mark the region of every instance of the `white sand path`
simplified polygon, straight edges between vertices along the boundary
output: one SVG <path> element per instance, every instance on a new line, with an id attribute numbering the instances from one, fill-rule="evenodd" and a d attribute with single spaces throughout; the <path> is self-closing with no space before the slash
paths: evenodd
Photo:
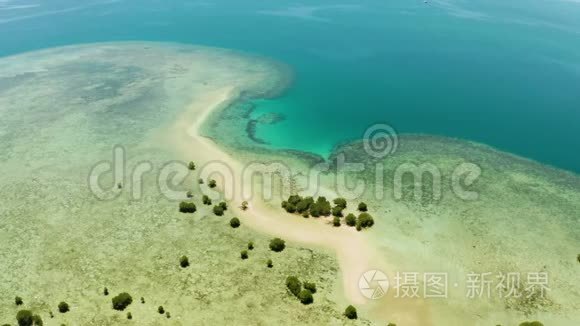
<path id="1" fill-rule="evenodd" d="M 223 170 L 226 165 L 232 173 L 224 173 L 224 178 L 218 182 L 218 188 L 226 193 L 226 197 L 230 199 L 232 211 L 241 219 L 243 224 L 263 233 L 282 238 L 289 242 L 328 249 L 335 252 L 340 268 L 341 284 L 346 300 L 355 305 L 362 305 L 370 303 L 362 294 L 359 288 L 359 280 L 362 274 L 369 270 L 377 269 L 386 271 L 387 265 L 384 261 L 384 254 L 382 257 L 365 237 L 365 232 L 358 232 L 353 228 L 335 228 L 330 226 L 322 219 L 303 219 L 286 213 L 281 209 L 271 207 L 256 196 L 249 203 L 250 207 L 246 212 L 237 207 L 243 200 L 244 189 L 253 183 L 247 179 L 243 183 L 244 165 L 222 150 L 213 140 L 200 136 L 200 128 L 212 111 L 230 103 L 238 95 L 235 87 L 225 87 L 220 89 L 204 92 L 202 96 L 198 96 L 188 109 L 173 126 L 170 141 L 189 157 L 195 159 L 199 167 L 215 167 L 216 171 Z M 372 303 L 374 315 L 382 319 L 387 311 L 383 307 L 388 304 L 389 317 L 399 316 L 398 320 L 404 320 L 406 325 L 429 325 L 426 308 L 423 302 L 419 300 L 414 301 L 386 298 Z"/>

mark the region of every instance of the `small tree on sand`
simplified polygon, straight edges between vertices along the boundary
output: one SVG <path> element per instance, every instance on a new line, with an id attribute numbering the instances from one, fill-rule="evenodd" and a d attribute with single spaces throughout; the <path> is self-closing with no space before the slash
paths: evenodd
<path id="1" fill-rule="evenodd" d="M 279 252 L 283 251 L 285 248 L 285 241 L 279 238 L 275 238 L 271 240 L 269 246 L 272 251 Z"/>
<path id="2" fill-rule="evenodd" d="M 312 293 L 308 290 L 307 289 L 303 289 L 298 295 L 298 299 L 305 305 L 307 305 L 313 303 L 313 297 Z"/>
<path id="3" fill-rule="evenodd" d="M 218 216 L 223 216 L 224 212 L 223 208 L 221 206 L 217 205 L 213 207 L 213 213 Z"/>
<path id="4" fill-rule="evenodd" d="M 124 292 L 116 296 L 116 297 L 112 298 L 112 301 L 113 309 L 120 311 L 122 311 L 128 306 L 132 303 L 132 298 L 128 293 Z"/>
<path id="5" fill-rule="evenodd" d="M 239 219 L 236 217 L 235 217 L 230 220 L 230 226 L 233 228 L 238 228 L 240 225 L 241 224 Z"/>
<path id="6" fill-rule="evenodd" d="M 70 309 L 69 305 L 65 302 L 60 302 L 58 306 L 58 309 L 60 313 L 65 313 L 69 311 Z"/>
<path id="7" fill-rule="evenodd" d="M 179 206 L 179 211 L 183 213 L 195 213 L 196 211 L 196 205 L 192 202 L 181 202 Z"/>
<path id="8" fill-rule="evenodd" d="M 187 256 L 182 256 L 180 259 L 180 266 L 183 268 L 185 268 L 189 266 L 190 264 Z"/>
<path id="9" fill-rule="evenodd" d="M 344 315 L 349 319 L 356 319 L 358 318 L 356 308 L 351 305 L 349 305 L 345 310 L 345 311 Z"/>
<path id="10" fill-rule="evenodd" d="M 358 204 L 358 210 L 361 212 L 366 212 L 368 210 L 367 205 L 366 203 L 362 202 Z"/>
<path id="11" fill-rule="evenodd" d="M 294 276 L 288 276 L 286 280 L 286 285 L 288 289 L 293 295 L 298 296 L 302 288 L 302 285 L 298 278 Z"/>
<path id="12" fill-rule="evenodd" d="M 346 216 L 345 221 L 347 225 L 352 227 L 356 225 L 356 216 L 353 214 L 351 213 Z"/>
<path id="13" fill-rule="evenodd" d="M 211 188 L 215 188 L 217 184 L 215 180 L 212 179 L 208 181 L 208 186 Z"/>

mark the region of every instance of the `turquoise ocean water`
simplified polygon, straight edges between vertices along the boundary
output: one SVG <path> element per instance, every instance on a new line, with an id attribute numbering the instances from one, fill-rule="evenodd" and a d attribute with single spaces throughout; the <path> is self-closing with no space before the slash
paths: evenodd
<path id="1" fill-rule="evenodd" d="M 295 71 L 295 81 L 289 90 L 280 98 L 256 101 L 255 115 L 269 112 L 282 113 L 286 119 L 276 124 L 259 126 L 255 134 L 275 148 L 290 148 L 328 155 L 336 143 L 361 137 L 367 127 L 376 123 L 388 123 L 400 133 L 420 133 L 442 135 L 477 141 L 541 162 L 580 173 L 580 10 L 580 2 L 572 0 L 533 0 L 529 1 L 463 0 L 412 1 L 408 0 L 314 1 L 198 1 L 144 0 L 140 1 L 2 0 L 0 4 L 0 55 L 8 55 L 40 48 L 79 43 L 122 40 L 170 41 L 224 47 L 265 55 L 289 64 Z"/>

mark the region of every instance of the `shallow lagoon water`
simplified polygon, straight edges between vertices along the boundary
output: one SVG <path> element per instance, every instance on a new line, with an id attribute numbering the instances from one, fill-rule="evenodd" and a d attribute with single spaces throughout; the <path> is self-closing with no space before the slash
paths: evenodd
<path id="1" fill-rule="evenodd" d="M 200 187 L 194 175 L 176 188 L 183 196 L 177 202 L 160 195 L 155 173 L 147 173 L 139 183 L 131 183 L 127 174 L 122 188 L 114 200 L 101 200 L 87 188 L 87 174 L 97 163 L 112 160 L 112 146 L 121 145 L 127 150 L 126 174 L 143 162 L 151 163 L 157 173 L 168 162 L 191 158 L 160 137 L 195 98 L 203 92 L 238 82 L 249 92 L 262 92 L 270 88 L 279 72 L 269 61 L 237 54 L 227 50 L 169 44 L 135 42 L 84 45 L 33 52 L 0 60 L 0 131 L 0 177 L 2 204 L 0 208 L 0 282 L 0 322 L 14 324 L 18 310 L 28 309 L 41 316 L 45 324 L 90 325 L 158 325 L 288 323 L 302 324 L 339 323 L 340 314 L 334 301 L 337 267 L 335 258 L 327 252 L 289 244 L 283 255 L 273 256 L 268 248 L 269 236 L 255 232 L 244 225 L 234 231 L 228 224 L 231 213 L 217 219 L 211 212 L 211 206 L 201 205 Z M 284 282 L 287 272 L 317 281 L 319 304 L 304 311 L 302 305 L 286 295 Z M 178 213 L 177 205 L 188 189 L 194 192 L 198 210 L 194 215 Z M 111 308 L 111 296 L 128 291 L 133 297 L 133 303 L 124 313 Z M 238 256 L 251 240 L 256 245 L 247 262 Z M 116 188 L 109 172 L 100 183 L 107 189 Z M 57 304 L 66 300 L 72 310 L 65 314 L 58 313 Z M 187 270 L 178 265 L 181 255 L 187 255 L 192 263 Z M 172 314 L 170 320 L 156 311 L 160 304 Z M 141 199 L 135 199 L 133 186 L 143 190 Z M 14 305 L 14 296 L 23 297 L 24 306 Z M 272 258 L 276 267 L 268 270 L 265 261 Z M 109 297 L 102 294 L 106 286 L 110 292 Z M 127 319 L 126 312 L 132 312 L 133 321 Z"/>
<path id="2" fill-rule="evenodd" d="M 327 157 L 337 143 L 359 138 L 369 125 L 385 121 L 401 133 L 432 134 L 481 142 L 512 153 L 572 171 L 580 172 L 579 139 L 573 135 L 580 117 L 578 90 L 580 50 L 578 43 L 580 6 L 574 1 L 464 1 L 458 0 L 424 1 L 377 1 L 337 2 L 321 0 L 300 5 L 287 0 L 275 3 L 219 1 L 206 2 L 158 1 L 95 1 L 80 5 L 75 2 L 60 0 L 20 9 L 3 10 L 0 54 L 9 54 L 41 47 L 100 41 L 123 40 L 151 40 L 213 45 L 266 55 L 289 64 L 295 71 L 295 83 L 283 97 L 257 103 L 256 112 L 276 112 L 284 115 L 287 119 L 277 124 L 257 127 L 255 134 L 273 147 L 308 151 Z M 37 4 L 28 0 L 18 5 Z"/>
<path id="3" fill-rule="evenodd" d="M 577 172 L 578 137 L 571 137 L 578 120 L 577 20 L 571 19 L 577 11 L 574 3 L 527 4 L 525 13 L 498 3 L 435 2 L 436 11 L 425 14 L 423 3 L 382 5 L 375 2 L 340 7 L 322 1 L 313 8 L 284 3 L 265 9 L 262 4 L 144 2 L 137 6 L 128 2 L 96 2 L 83 7 L 63 1 L 32 8 L 2 12 L 1 54 L 10 54 L 41 47 L 105 40 L 142 39 L 212 44 L 267 55 L 290 64 L 294 69 L 294 85 L 277 99 L 262 99 L 239 105 L 253 108 L 252 119 L 272 111 L 287 118 L 275 124 L 258 124 L 255 135 L 267 144 L 257 145 L 246 137 L 247 111 L 225 110 L 233 119 L 220 122 L 220 128 L 238 133 L 210 135 L 221 143 L 239 142 L 248 148 L 261 147 L 265 156 L 273 154 L 268 149 L 279 148 L 304 150 L 327 157 L 338 142 L 359 137 L 369 124 L 386 121 L 399 131 L 437 134 L 479 141 L 539 161 Z M 447 138 L 421 138 L 408 142 L 402 136 L 399 160 L 426 161 L 446 166 L 469 158 L 484 167 L 483 201 L 470 205 L 452 200 L 434 206 L 404 202 L 380 202 L 380 222 L 369 234 L 397 267 L 411 269 L 446 268 L 463 277 L 467 271 L 547 270 L 556 277 L 553 296 L 546 302 L 535 303 L 495 301 L 468 302 L 456 296 L 450 304 L 435 305 L 434 320 L 448 323 L 463 319 L 488 324 L 500 321 L 516 322 L 530 318 L 540 319 L 564 326 L 577 319 L 577 280 L 573 250 L 580 241 L 574 227 L 578 222 L 578 177 L 484 147 Z M 23 142 L 2 153 L 26 156 L 27 164 L 43 175 L 18 184 L 19 159 L 13 155 L 6 177 L 28 192 L 41 191 L 30 199 L 51 198 L 44 211 L 53 217 L 35 216 L 38 226 L 30 228 L 25 221 L 3 226 L 9 245 L 17 246 L 31 239 L 31 248 L 49 243 L 56 252 L 67 250 L 67 241 L 54 242 L 45 231 L 59 230 L 71 211 L 79 212 L 77 192 L 83 186 L 84 170 L 79 170 L 71 185 L 50 184 L 68 170 L 45 153 L 75 154 L 73 162 L 91 161 L 82 155 L 97 152 L 107 156 L 111 144 L 95 142 L 95 135 L 126 134 L 127 144 L 136 143 L 148 128 L 167 122 L 176 111 L 189 100 L 183 91 L 168 97 L 180 100 L 159 110 L 151 105 L 148 120 L 134 120 L 128 130 L 122 120 L 95 120 L 94 132 L 75 140 L 84 145 L 66 153 L 67 141 L 58 125 L 44 132 L 33 151 Z M 114 284 L 129 282 L 122 273 L 92 265 L 104 251 L 114 256 L 111 262 L 124 259 L 109 248 L 83 260 L 85 252 L 91 252 L 91 238 L 72 237 L 83 245 L 61 257 L 54 253 L 45 258 L 33 249 L 42 263 L 48 259 L 48 279 L 66 279 L 68 275 L 54 275 L 72 259 L 87 263 L 76 272 L 89 273 L 68 288 L 59 290 L 32 276 L 17 285 L 18 272 L 32 267 L 20 259 L 13 261 L 2 285 L 16 284 L 20 292 L 32 297 L 35 285 L 55 294 L 34 301 L 35 308 L 46 309 L 56 301 L 82 293 L 75 303 L 90 311 L 107 301 L 86 302 L 86 297 L 96 297 L 104 281 Z M 71 234 L 79 227 L 83 234 L 91 234 L 91 230 L 113 226 L 114 243 L 125 245 L 136 240 L 115 217 L 117 211 L 147 239 L 156 233 L 134 215 L 142 212 L 141 208 L 119 206 L 103 208 L 110 220 L 93 221 L 90 214 L 70 225 Z M 176 255 L 190 244 L 180 222 L 162 210 L 174 207 L 154 202 L 160 206 L 145 218 L 165 228 L 147 259 L 165 262 L 163 242 L 171 242 L 177 231 L 178 239 L 169 247 Z M 126 80 L 111 80 L 110 87 L 86 89 L 80 100 L 97 100 L 115 95 L 115 89 L 140 77 L 138 72 L 122 70 Z M 325 256 L 316 270 L 330 289 L 335 272 L 332 259 Z M 147 278 L 131 289 L 162 294 L 163 299 L 186 312 L 163 288 L 147 288 Z M 115 113 L 128 118 L 142 103 L 157 103 L 145 98 L 142 102 L 119 106 Z M 12 216 L 34 216 L 14 197 L 14 207 L 1 208 Z M 74 76 L 75 68 L 60 76 L 73 86 L 91 71 Z M 330 315 L 315 315 L 309 322 L 332 321 L 333 305 L 329 304 Z M 11 124 L 0 136 L 28 131 Z M 123 320 L 117 315 L 109 314 L 94 323 Z M 62 142 L 43 147 L 55 135 L 63 135 Z M 64 124 L 69 126 L 79 121 L 74 114 Z M 195 290 L 196 301 L 208 294 Z M 214 292 L 212 301 L 220 301 L 222 294 Z M 212 268 L 219 269 L 225 261 L 218 261 Z M 143 273 L 149 267 L 136 262 Z M 96 234 L 97 238 L 107 240 L 107 234 Z M 266 312 L 272 320 L 278 320 L 273 312 Z M 377 20 L 360 20 L 370 14 Z M 171 155 L 158 153 L 159 161 Z M 416 149 L 407 151 L 404 144 L 410 144 Z M 512 237 L 520 231 L 525 239 Z M 539 257 L 530 260 L 530 251 Z M 219 309 L 208 302 L 208 309 Z M 38 230 L 48 223 L 52 227 Z"/>

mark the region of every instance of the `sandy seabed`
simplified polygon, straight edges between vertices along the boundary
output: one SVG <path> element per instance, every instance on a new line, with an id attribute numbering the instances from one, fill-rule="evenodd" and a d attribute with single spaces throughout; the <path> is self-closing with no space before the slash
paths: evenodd
<path id="1" fill-rule="evenodd" d="M 399 325 L 461 324 L 465 325 L 512 324 L 531 319 L 543 320 L 546 325 L 568 325 L 579 318 L 576 252 L 580 237 L 577 230 L 580 195 L 579 176 L 557 171 L 472 143 L 422 136 L 402 138 L 400 151 L 386 163 L 388 167 L 406 161 L 421 163 L 427 158 L 447 169 L 469 158 L 484 167 L 483 180 L 476 185 L 483 199 L 469 204 L 447 196 L 439 202 L 376 200 L 368 193 L 363 194 L 378 222 L 372 230 L 359 233 L 348 227 L 333 228 L 327 219 L 307 219 L 283 213 L 279 205 L 284 188 L 270 201 L 261 200 L 261 182 L 243 174 L 250 161 L 283 160 L 299 175 L 307 175 L 310 162 L 294 152 L 273 152 L 264 147 L 248 145 L 244 136 L 244 112 L 232 111 L 234 102 L 275 92 L 288 78 L 286 69 L 275 61 L 227 50 L 171 44 L 131 42 L 82 45 L 33 52 L 0 60 L 0 159 L 1 177 L 0 239 L 0 322 L 14 323 L 17 310 L 12 297 L 22 296 L 25 307 L 41 315 L 47 325 L 176 324 L 327 324 L 395 322 Z M 383 299 L 371 302 L 362 297 L 357 284 L 361 274 L 370 269 L 384 270 L 391 278 L 397 270 L 446 270 L 458 277 L 470 271 L 548 271 L 555 279 L 547 301 L 468 300 L 457 294 L 445 301 L 394 298 L 392 291 Z M 119 195 L 111 200 L 98 200 L 86 186 L 90 169 L 100 162 L 112 159 L 113 146 L 122 145 L 127 156 L 123 189 L 118 192 L 110 174 L 105 175 L 101 184 Z M 183 197 L 170 199 L 163 196 L 157 177 L 168 162 L 194 160 L 198 167 L 183 184 L 173 186 Z M 289 274 L 318 284 L 314 305 L 304 306 L 286 292 L 284 281 Z M 230 208 L 224 217 L 215 217 L 201 202 L 202 192 L 230 199 Z M 112 295 L 126 291 L 133 295 L 134 303 L 123 313 L 112 310 L 109 296 L 101 294 L 106 286 Z M 176 208 L 189 189 L 199 210 L 193 215 L 180 214 Z M 290 246 L 283 253 L 268 251 L 268 240 L 276 235 L 285 239 Z M 141 180 L 131 180 L 131 172 L 146 161 L 154 168 Z M 361 318 L 354 323 L 341 316 L 348 303 L 357 306 Z M 323 175 L 321 193 L 333 198 L 333 173 Z M 219 191 L 213 192 L 196 180 L 215 175 Z M 336 149 L 360 158 L 361 145 L 355 143 Z M 237 208 L 250 188 L 255 190 L 247 211 Z M 256 247 L 245 262 L 238 257 L 250 240 Z M 59 315 L 56 307 L 61 300 L 71 304 L 71 312 Z M 240 217 L 243 227 L 234 231 L 227 223 L 232 216 Z M 187 254 L 193 266 L 181 270 L 178 259 Z M 156 312 L 159 304 L 172 313 L 170 320 Z M 274 260 L 274 269 L 265 268 L 266 259 Z M 141 198 L 134 198 L 137 189 L 143 190 Z M 126 312 L 132 312 L 133 320 L 126 320 Z"/>

